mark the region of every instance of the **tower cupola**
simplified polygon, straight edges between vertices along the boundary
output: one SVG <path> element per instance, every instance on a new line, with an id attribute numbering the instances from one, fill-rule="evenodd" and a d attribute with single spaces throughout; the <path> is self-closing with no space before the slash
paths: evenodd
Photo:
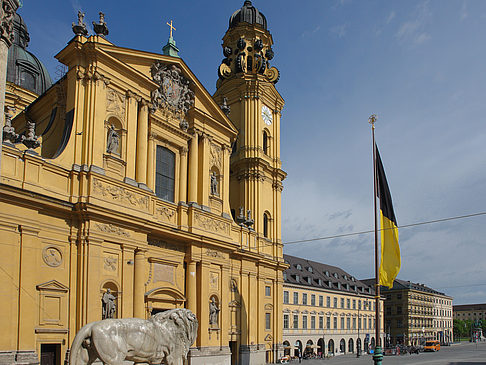
<path id="1" fill-rule="evenodd" d="M 217 86 L 219 87 L 224 80 L 239 77 L 244 77 L 250 75 L 262 75 L 264 79 L 272 83 L 276 83 L 279 78 L 279 71 L 274 67 L 270 67 L 270 60 L 274 58 L 274 53 L 272 49 L 273 41 L 271 34 L 267 29 L 267 21 L 264 15 L 256 8 L 252 5 L 251 1 L 246 0 L 241 8 L 235 11 L 229 20 L 229 27 L 223 39 L 223 52 L 224 58 L 218 70 L 219 80 Z"/>
<path id="2" fill-rule="evenodd" d="M 261 26 L 265 31 L 267 28 L 267 22 L 265 16 L 256 8 L 252 4 L 250 0 L 246 0 L 242 8 L 235 11 L 230 18 L 229 23 L 229 28 L 235 27 L 240 23 L 256 24 Z"/>

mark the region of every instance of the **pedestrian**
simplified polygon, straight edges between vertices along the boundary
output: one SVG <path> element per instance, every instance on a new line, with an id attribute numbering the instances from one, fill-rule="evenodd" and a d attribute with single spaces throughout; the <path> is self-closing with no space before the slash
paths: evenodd
<path id="1" fill-rule="evenodd" d="M 299 359 L 299 363 L 303 362 L 302 361 L 302 352 L 300 348 L 299 349 L 298 355 Z"/>

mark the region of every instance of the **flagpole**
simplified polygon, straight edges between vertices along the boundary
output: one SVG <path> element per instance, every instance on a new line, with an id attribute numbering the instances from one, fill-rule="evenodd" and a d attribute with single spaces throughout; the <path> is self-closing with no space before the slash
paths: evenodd
<path id="1" fill-rule="evenodd" d="M 381 345 L 380 328 L 380 295 L 379 272 L 378 240 L 378 229 L 377 206 L 376 199 L 377 201 L 377 182 L 376 159 L 375 127 L 376 115 L 372 114 L 369 119 L 372 129 L 373 157 L 373 186 L 374 192 L 373 196 L 374 208 L 374 235 L 375 257 L 375 346 L 373 358 L 375 365 L 381 365 L 383 357 Z"/>

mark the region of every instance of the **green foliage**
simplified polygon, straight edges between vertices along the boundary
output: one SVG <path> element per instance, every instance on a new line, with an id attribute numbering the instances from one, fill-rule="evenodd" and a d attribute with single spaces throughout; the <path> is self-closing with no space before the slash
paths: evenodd
<path id="1" fill-rule="evenodd" d="M 457 340 L 462 337 L 466 337 L 469 338 L 471 333 L 471 328 L 473 324 L 473 321 L 469 319 L 468 320 L 454 319 L 453 322 L 453 331 L 454 335 Z"/>

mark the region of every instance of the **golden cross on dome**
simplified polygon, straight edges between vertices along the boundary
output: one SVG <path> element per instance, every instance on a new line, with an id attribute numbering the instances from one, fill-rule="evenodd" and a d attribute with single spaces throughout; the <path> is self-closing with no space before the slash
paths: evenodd
<path id="1" fill-rule="evenodd" d="M 169 24 L 168 22 L 166 23 L 170 28 L 170 38 L 172 38 L 172 34 L 173 30 L 177 30 L 176 29 L 172 24 L 173 24 L 172 19 Z"/>

